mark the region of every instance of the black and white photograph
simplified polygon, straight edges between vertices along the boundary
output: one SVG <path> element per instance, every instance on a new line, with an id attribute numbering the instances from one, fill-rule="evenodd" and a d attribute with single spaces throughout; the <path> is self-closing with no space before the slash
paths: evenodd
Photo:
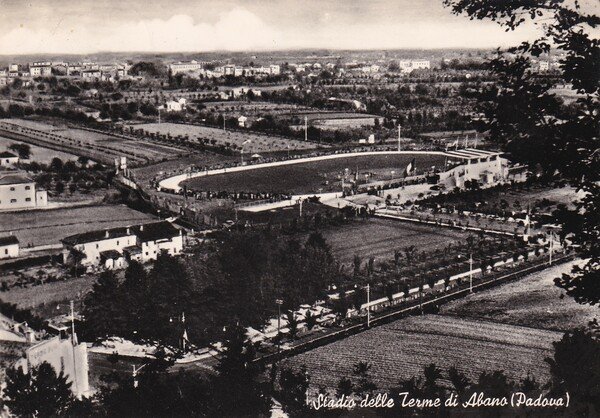
<path id="1" fill-rule="evenodd" d="M 135 0 L 0 0 L 0 417 L 148 417 L 375 418 L 600 417 L 600 0 Z"/>

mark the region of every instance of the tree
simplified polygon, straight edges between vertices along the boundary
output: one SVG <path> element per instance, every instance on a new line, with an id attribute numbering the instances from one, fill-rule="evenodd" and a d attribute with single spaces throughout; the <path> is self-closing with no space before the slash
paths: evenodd
<path id="1" fill-rule="evenodd" d="M 6 388 L 3 394 L 4 402 L 15 416 L 31 417 L 49 417 L 61 415 L 67 411 L 75 399 L 71 391 L 71 384 L 62 371 L 57 374 L 52 366 L 46 361 L 39 365 L 31 368 L 26 372 L 20 367 L 17 369 L 9 367 L 6 371 Z"/>
<path id="2" fill-rule="evenodd" d="M 92 287 L 92 291 L 87 294 L 84 303 L 83 316 L 86 318 L 82 328 L 84 336 L 93 340 L 121 334 L 124 314 L 124 310 L 130 309 L 122 303 L 123 292 L 120 292 L 118 280 L 111 271 L 105 271 L 100 274 L 97 280 Z"/>
<path id="3" fill-rule="evenodd" d="M 267 413 L 271 405 L 265 385 L 257 381 L 262 369 L 254 362 L 255 354 L 254 347 L 246 339 L 246 333 L 243 327 L 235 325 L 228 328 L 223 353 L 216 368 L 218 375 L 211 380 L 216 414 L 220 416 L 258 415 Z"/>
<path id="4" fill-rule="evenodd" d="M 60 172 L 63 170 L 63 162 L 60 158 L 56 157 L 55 157 L 51 160 L 50 167 L 51 171 L 59 173 Z"/>
<path id="5" fill-rule="evenodd" d="M 20 159 L 29 159 L 31 154 L 31 149 L 29 145 L 27 144 L 18 143 L 14 143 L 9 146 L 9 149 L 14 151 L 18 153 Z"/>
<path id="6" fill-rule="evenodd" d="M 295 316 L 294 312 L 290 310 L 286 314 L 286 318 L 288 323 L 287 326 L 289 330 L 289 334 L 292 340 L 295 340 L 297 336 L 298 332 L 299 322 Z"/>
<path id="7" fill-rule="evenodd" d="M 572 396 L 573 404 L 573 414 L 580 416 L 591 416 L 600 411 L 600 365 L 600 341 L 597 334 L 583 329 L 578 329 L 565 333 L 560 341 L 554 342 L 554 354 L 552 358 L 547 358 L 546 361 L 550 366 L 552 378 L 552 393 L 563 394 L 567 392 Z"/>
<path id="8" fill-rule="evenodd" d="M 279 402 L 281 402 L 282 408 L 285 413 L 293 417 L 303 417 L 309 415 L 310 411 L 306 401 L 309 387 L 309 378 L 305 367 L 303 366 L 300 370 L 296 372 L 290 369 L 283 369 L 280 374 L 279 381 L 280 390 L 277 392 L 276 397 Z"/>
<path id="9" fill-rule="evenodd" d="M 597 244 L 600 240 L 600 163 L 598 117 L 600 82 L 600 40 L 593 35 L 600 24 L 600 18 L 584 7 L 585 3 L 560 0 L 513 1 L 500 2 L 489 0 L 443 0 L 456 14 L 465 13 L 475 19 L 490 19 L 511 30 L 530 20 L 541 28 L 543 35 L 531 42 L 525 42 L 509 50 L 513 56 L 499 55 L 491 61 L 491 68 L 498 78 L 497 84 L 484 91 L 480 99 L 480 107 L 488 121 L 481 128 L 489 130 L 490 138 L 511 154 L 513 160 L 525 163 L 532 167 L 540 167 L 550 176 L 558 174 L 570 180 L 573 185 L 586 194 L 577 204 L 577 213 L 581 220 L 579 226 L 570 231 L 582 259 L 590 259 L 585 266 L 557 279 L 555 283 L 580 303 L 600 304 L 600 248 Z M 540 77 L 531 69 L 531 58 L 549 54 L 553 48 L 565 54 L 559 65 L 560 75 L 578 97 L 568 108 L 549 91 L 555 85 L 551 79 Z"/>
<path id="10" fill-rule="evenodd" d="M 317 324 L 317 318 L 310 310 L 306 312 L 305 318 L 305 322 L 308 330 L 312 330 Z"/>

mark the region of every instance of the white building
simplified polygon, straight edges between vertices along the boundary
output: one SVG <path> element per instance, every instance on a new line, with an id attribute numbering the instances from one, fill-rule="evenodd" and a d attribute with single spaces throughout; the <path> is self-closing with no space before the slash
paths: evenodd
<path id="1" fill-rule="evenodd" d="M 10 236 L 0 237 L 0 259 L 15 258 L 19 256 L 19 243 L 18 238 L 12 235 L 8 235 Z"/>
<path id="2" fill-rule="evenodd" d="M 45 64 L 41 65 L 35 65 L 39 63 L 34 63 L 33 65 L 29 67 L 29 69 L 31 77 L 47 77 L 52 75 L 52 68 L 50 63 Z"/>
<path id="3" fill-rule="evenodd" d="M 47 192 L 44 190 L 36 190 L 36 184 L 31 178 L 24 174 L 20 173 L 8 172 L 0 176 L 0 210 L 13 209 L 19 209 L 41 207 L 47 206 Z"/>
<path id="4" fill-rule="evenodd" d="M 462 188 L 464 187 L 466 181 L 476 181 L 482 186 L 490 186 L 506 180 L 508 173 L 508 160 L 501 158 L 500 153 L 484 150 L 467 148 L 454 151 L 445 152 L 448 158 L 448 162 L 452 164 L 452 160 L 460 165 L 444 173 L 447 176 L 452 180 L 452 186 Z"/>
<path id="5" fill-rule="evenodd" d="M 46 333 L 36 332 L 24 323 L 20 323 L 0 313 L 0 351 L 2 355 L 2 367 L 0 367 L 0 387 L 4 386 L 5 373 L 8 368 L 22 369 L 23 373 L 27 373 L 30 367 L 35 367 L 44 362 L 50 364 L 57 374 L 62 371 L 67 379 L 71 384 L 71 391 L 77 397 L 90 395 L 89 380 L 89 370 L 87 346 L 85 343 L 78 343 L 76 334 L 72 336 L 65 332 L 61 332 L 62 335 L 41 339 Z"/>
<path id="6" fill-rule="evenodd" d="M 177 101 L 172 100 L 167 102 L 165 106 L 167 112 L 179 112 L 185 110 L 187 102 L 185 98 L 181 98 Z"/>
<path id="7" fill-rule="evenodd" d="M 11 152 L 5 151 L 4 152 L 0 152 L 0 166 L 11 166 L 17 164 L 19 161 L 19 157 Z"/>
<path id="8" fill-rule="evenodd" d="M 244 96 L 245 96 L 250 92 L 252 92 L 255 97 L 260 97 L 262 94 L 261 90 L 249 88 L 250 87 L 237 87 L 232 89 L 232 95 L 234 98 L 238 98 Z"/>
<path id="9" fill-rule="evenodd" d="M 170 223 L 166 221 L 154 222 L 135 226 L 92 231 L 67 237 L 62 240 L 63 246 L 63 261 L 68 264 L 73 248 L 83 254 L 81 265 L 86 266 L 101 266 L 107 269 L 116 269 L 125 267 L 130 260 L 145 262 L 156 259 L 160 253 L 164 252 L 170 255 L 180 255 L 183 249 L 183 231 L 176 228 Z"/>
<path id="10" fill-rule="evenodd" d="M 402 60 L 398 62 L 402 73 L 409 73 L 414 70 L 421 69 L 430 69 L 430 60 Z"/>
<path id="11" fill-rule="evenodd" d="M 180 73 L 184 73 L 203 72 L 204 66 L 208 63 L 204 62 L 200 62 L 193 60 L 189 62 L 180 62 L 174 63 L 169 66 L 172 75 L 176 75 Z"/>

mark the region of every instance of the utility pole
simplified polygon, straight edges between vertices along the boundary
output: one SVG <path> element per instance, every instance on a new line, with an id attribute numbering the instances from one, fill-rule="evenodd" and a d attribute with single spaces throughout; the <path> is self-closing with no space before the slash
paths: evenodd
<path id="1" fill-rule="evenodd" d="M 549 265 L 553 264 L 552 263 L 553 253 L 553 234 L 554 233 L 550 232 L 549 250 Z"/>
<path id="2" fill-rule="evenodd" d="M 305 135 L 305 139 L 303 140 L 307 141 L 307 129 L 308 125 L 307 120 L 307 116 L 305 116 L 304 121 Z"/>
<path id="3" fill-rule="evenodd" d="M 72 348 L 73 364 L 73 368 L 74 378 L 73 380 L 78 393 L 79 393 L 79 390 L 77 374 L 77 366 L 75 353 L 76 339 L 75 333 L 74 316 L 74 303 L 72 299 L 70 302 L 71 328 L 72 332 L 71 338 Z"/>
<path id="4" fill-rule="evenodd" d="M 146 366 L 146 364 L 143 365 L 136 369 L 136 365 L 132 365 L 132 371 L 133 383 L 133 387 L 136 388 L 138 387 L 138 382 L 137 377 L 139 372 L 142 368 Z"/>
<path id="5" fill-rule="evenodd" d="M 472 292 L 473 273 L 473 262 L 472 253 L 470 253 L 469 264 L 469 268 L 470 268 L 469 272 L 470 282 L 470 286 L 469 290 L 471 294 Z"/>
<path id="6" fill-rule="evenodd" d="M 367 294 L 367 327 L 370 328 L 370 288 L 370 284 L 367 284 L 366 288 Z"/>
<path id="7" fill-rule="evenodd" d="M 278 354 L 280 353 L 281 349 L 281 336 L 280 332 L 281 312 L 281 305 L 283 304 L 283 300 L 281 299 L 276 299 L 276 303 L 278 307 L 278 330 L 277 334 L 278 348 Z"/>
<path id="8" fill-rule="evenodd" d="M 399 123 L 398 128 L 398 151 L 401 151 L 401 126 Z"/>

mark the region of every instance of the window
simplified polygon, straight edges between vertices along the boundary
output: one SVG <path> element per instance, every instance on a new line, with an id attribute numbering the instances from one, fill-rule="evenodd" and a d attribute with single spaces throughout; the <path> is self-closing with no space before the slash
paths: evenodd
<path id="1" fill-rule="evenodd" d="M 30 202 L 31 200 L 31 198 L 26 198 L 25 200 L 26 202 Z"/>
<path id="2" fill-rule="evenodd" d="M 10 202 L 12 203 L 16 203 L 17 201 L 17 199 L 11 199 Z"/>
<path id="3" fill-rule="evenodd" d="M 148 256 L 148 252 L 145 252 L 145 255 Z"/>
<path id="4" fill-rule="evenodd" d="M 98 249 L 99 248 L 99 244 L 96 244 L 96 249 Z"/>
<path id="5" fill-rule="evenodd" d="M 25 190 L 30 190 L 31 188 L 31 186 L 27 185 L 26 187 L 25 185 Z"/>
<path id="6" fill-rule="evenodd" d="M 10 187 L 10 191 L 15 191 L 15 187 Z"/>
<path id="7" fill-rule="evenodd" d="M 8 249 L 5 249 L 4 252 L 6 256 L 8 253 Z"/>
<path id="8" fill-rule="evenodd" d="M 119 240 L 117 240 L 116 243 L 116 245 L 119 245 Z"/>

